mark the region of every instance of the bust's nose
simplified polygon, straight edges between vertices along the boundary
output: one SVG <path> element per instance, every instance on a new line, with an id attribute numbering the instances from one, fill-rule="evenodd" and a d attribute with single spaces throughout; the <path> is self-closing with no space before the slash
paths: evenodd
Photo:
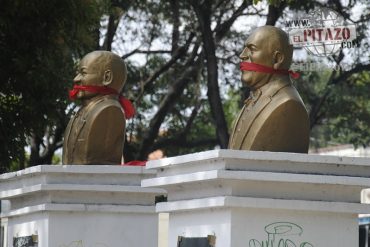
<path id="1" fill-rule="evenodd" d="M 81 75 L 79 74 L 77 74 L 75 78 L 73 80 L 74 83 L 79 83 L 81 80 Z"/>
<path id="2" fill-rule="evenodd" d="M 250 52 L 248 48 L 246 47 L 245 47 L 241 54 L 240 53 L 239 57 L 242 61 L 249 60 L 250 58 Z"/>

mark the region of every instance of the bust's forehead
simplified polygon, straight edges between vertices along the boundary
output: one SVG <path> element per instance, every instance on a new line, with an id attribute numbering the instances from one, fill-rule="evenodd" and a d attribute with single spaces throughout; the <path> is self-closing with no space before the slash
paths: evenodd
<path id="1" fill-rule="evenodd" d="M 81 60 L 81 64 L 83 61 L 84 63 L 95 60 L 95 59 L 99 57 L 98 54 L 94 53 L 90 53 L 86 54 Z"/>
<path id="2" fill-rule="evenodd" d="M 93 53 L 89 53 L 82 58 L 79 63 L 79 66 L 80 68 L 85 67 L 90 67 L 92 65 L 96 65 L 96 61 L 100 56 L 99 54 L 92 52 Z"/>
<path id="3" fill-rule="evenodd" d="M 250 34 L 250 35 L 247 39 L 244 45 L 246 46 L 250 44 L 257 45 L 261 44 L 266 41 L 267 41 L 269 37 L 269 33 L 265 31 L 267 30 L 262 29 L 260 30 L 256 30 Z"/>

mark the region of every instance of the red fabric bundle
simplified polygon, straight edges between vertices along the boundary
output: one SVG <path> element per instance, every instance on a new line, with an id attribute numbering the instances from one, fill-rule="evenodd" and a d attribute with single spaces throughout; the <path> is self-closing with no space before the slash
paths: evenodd
<path id="1" fill-rule="evenodd" d="M 287 74 L 291 75 L 292 78 L 295 79 L 299 78 L 299 73 L 284 69 L 277 69 L 277 70 L 273 68 L 258 64 L 249 62 L 241 62 L 240 65 L 240 69 L 243 71 L 253 71 L 266 73 L 275 74 L 283 74 L 287 75 Z"/>
<path id="2" fill-rule="evenodd" d="M 112 94 L 120 96 L 119 97 L 119 101 L 124 111 L 126 118 L 129 119 L 133 117 L 135 113 L 135 110 L 131 102 L 116 91 L 115 89 L 104 86 L 92 86 L 74 85 L 73 89 L 69 91 L 69 96 L 71 100 L 75 100 L 77 96 L 77 94 L 81 91 L 87 91 L 93 93 L 97 93 L 103 95 L 108 95 Z"/>

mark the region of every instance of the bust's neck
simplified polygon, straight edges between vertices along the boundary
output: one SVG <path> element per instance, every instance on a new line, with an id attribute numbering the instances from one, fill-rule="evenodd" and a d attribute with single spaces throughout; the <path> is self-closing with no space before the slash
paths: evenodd
<path id="1" fill-rule="evenodd" d="M 255 91 L 260 91 L 263 98 L 264 97 L 271 97 L 276 94 L 276 92 L 280 90 L 280 89 L 289 85 L 291 85 L 291 82 L 289 77 L 279 77 L 278 78 L 274 78 L 274 79 L 269 81 L 269 82 L 258 89 Z"/>
<path id="2" fill-rule="evenodd" d="M 82 105 L 82 107 L 86 107 L 91 104 L 100 100 L 106 97 L 110 97 L 110 95 L 97 95 L 93 97 L 88 99 L 84 99 L 81 101 Z"/>
<path id="3" fill-rule="evenodd" d="M 253 86 L 250 87 L 251 92 L 259 90 L 264 91 L 276 84 L 280 84 L 288 82 L 290 83 L 290 79 L 288 75 L 280 75 L 274 74 L 266 80 L 262 80 L 262 81 L 257 83 Z"/>

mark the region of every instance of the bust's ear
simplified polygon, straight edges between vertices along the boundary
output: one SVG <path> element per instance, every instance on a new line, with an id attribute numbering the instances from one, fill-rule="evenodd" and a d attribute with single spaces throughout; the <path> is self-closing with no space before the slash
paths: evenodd
<path id="1" fill-rule="evenodd" d="M 112 83 L 113 79 L 113 75 L 111 70 L 106 70 L 104 73 L 103 81 L 103 85 L 106 86 L 110 85 Z"/>
<path id="2" fill-rule="evenodd" d="M 283 53 L 279 51 L 275 51 L 273 58 L 273 64 L 274 62 L 273 68 L 276 69 L 280 69 L 282 65 L 282 64 L 284 61 L 285 57 Z"/>

